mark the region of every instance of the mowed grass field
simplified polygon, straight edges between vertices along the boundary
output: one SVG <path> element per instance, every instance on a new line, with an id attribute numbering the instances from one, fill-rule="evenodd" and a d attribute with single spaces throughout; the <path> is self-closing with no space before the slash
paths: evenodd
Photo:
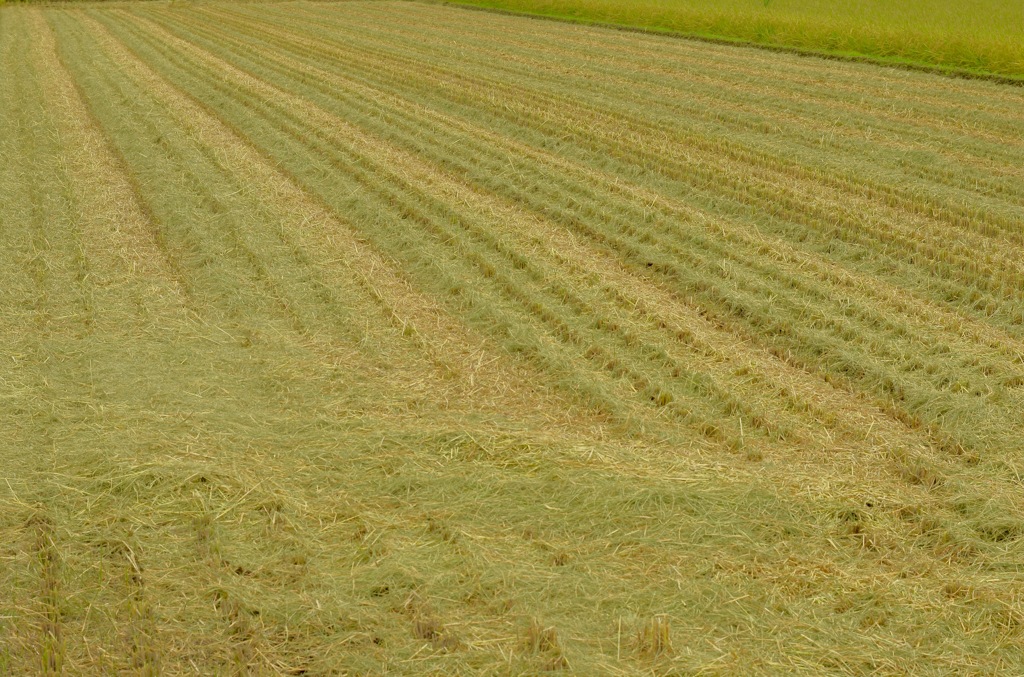
<path id="1" fill-rule="evenodd" d="M 0 12 L 0 549 L 0 674 L 612 674 L 1022 674 L 1024 661 L 1024 88 L 407 2 L 266 4 L 165 3 L 5 8 Z"/>
<path id="2" fill-rule="evenodd" d="M 586 23 L 601 23 L 696 36 L 740 41 L 783 48 L 954 71 L 998 75 L 1024 81 L 1024 0 L 915 0 L 911 3 L 888 0 L 848 0 L 839 4 L 831 0 L 452 0 L 457 3 L 559 18 Z"/>

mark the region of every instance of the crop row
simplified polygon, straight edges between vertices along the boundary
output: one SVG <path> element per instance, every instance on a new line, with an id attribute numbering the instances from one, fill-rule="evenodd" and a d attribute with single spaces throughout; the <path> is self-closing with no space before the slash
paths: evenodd
<path id="1" fill-rule="evenodd" d="M 976 356 L 964 356 L 964 351 L 953 348 L 960 341 L 957 337 L 944 333 L 938 333 L 926 324 L 907 326 L 895 320 L 890 313 L 881 313 L 876 304 L 877 298 L 869 298 L 870 303 L 854 304 L 848 289 L 841 290 L 845 297 L 840 306 L 842 312 L 835 312 L 834 292 L 822 293 L 818 277 L 808 282 L 790 270 L 781 270 L 776 266 L 765 266 L 764 242 L 747 257 L 740 259 L 735 235 L 730 242 L 717 244 L 708 236 L 714 234 L 714 229 L 689 229 L 684 240 L 679 228 L 679 211 L 670 212 L 652 224 L 648 224 L 658 210 L 635 204 L 637 200 L 609 200 L 606 195 L 595 195 L 588 185 L 579 183 L 557 185 L 560 178 L 547 168 L 540 168 L 535 174 L 545 176 L 544 182 L 536 178 L 516 191 L 515 181 L 529 166 L 524 166 L 517 172 L 502 176 L 498 167 L 508 161 L 507 154 L 492 148 L 490 154 L 494 159 L 492 176 L 501 176 L 501 180 L 479 185 L 495 192 L 504 191 L 510 198 L 520 202 L 526 201 L 549 218 L 559 215 L 552 208 L 560 202 L 567 205 L 559 221 L 569 227 L 593 231 L 598 214 L 602 220 L 610 220 L 609 207 L 621 205 L 622 215 L 615 219 L 620 233 L 624 232 L 644 248 L 634 251 L 633 260 L 646 258 L 645 263 L 651 263 L 649 274 L 665 272 L 664 266 L 654 266 L 658 257 L 668 252 L 678 261 L 690 261 L 690 285 L 708 296 L 716 290 L 701 290 L 709 284 L 709 272 L 721 267 L 701 253 L 709 251 L 716 252 L 720 260 L 743 262 L 743 266 L 753 266 L 757 275 L 744 285 L 751 296 L 790 298 L 791 314 L 806 325 L 807 312 L 814 312 L 809 300 L 818 297 L 824 306 L 820 316 L 822 325 L 813 327 L 833 334 L 832 349 L 825 347 L 810 351 L 813 357 L 823 354 L 834 358 L 835 354 L 860 344 L 868 358 L 840 359 L 837 370 L 846 376 L 852 376 L 862 384 L 875 379 L 884 394 L 895 395 L 897 400 L 916 399 L 908 396 L 900 378 L 863 370 L 871 363 L 871 356 L 884 356 L 887 351 L 892 357 L 885 362 L 902 364 L 902 371 L 931 382 L 929 390 L 941 392 L 952 387 L 959 395 L 966 391 L 982 395 L 991 374 L 1010 372 L 1005 383 L 1011 386 L 1015 381 L 1014 351 L 1008 351 L 1001 341 L 985 361 Z M 464 137 L 452 141 L 438 140 L 437 135 L 444 130 L 435 126 L 430 129 L 430 138 L 421 140 L 415 148 L 417 152 L 430 152 L 429 148 L 444 149 L 445 156 L 436 158 L 438 162 L 451 164 L 461 148 L 471 164 L 462 165 L 467 177 L 471 176 L 472 166 L 478 169 L 487 156 L 486 144 L 474 143 Z M 916 350 L 917 354 L 932 352 L 940 357 L 932 365 L 916 360 L 900 359 L 908 350 L 891 344 L 895 336 L 913 346 L 915 341 L 927 345 L 927 350 Z M 752 334 L 793 333 L 798 330 L 764 319 L 770 332 L 764 332 L 754 319 Z M 719 301 L 731 317 L 751 315 L 750 306 L 742 306 L 728 299 Z M 389 110 L 391 117 L 379 126 L 381 133 L 394 136 L 401 123 L 396 110 Z M 331 96 L 337 98 L 339 94 L 337 78 L 326 72 L 311 71 L 321 83 L 334 81 Z M 278 70 L 278 77 L 287 77 L 302 66 L 289 62 Z M 408 123 L 409 131 L 422 130 L 422 123 L 413 116 Z M 250 56 L 250 68 L 270 68 L 265 63 L 259 64 Z M 973 386 L 969 378 L 969 372 L 982 370 Z M 807 345 L 806 332 L 793 345 Z M 578 208 L 588 198 L 593 206 L 585 210 Z M 274 54 L 267 61 L 281 60 L 282 56 Z M 790 279 L 780 288 L 779 279 L 785 280 L 786 276 Z M 732 278 L 738 277 L 738 270 L 732 270 Z M 735 227 L 733 233 L 742 233 L 742 228 Z M 565 198 L 569 191 L 575 191 L 570 199 Z M 226 43 L 232 37 L 226 36 L 220 39 Z M 950 372 L 958 374 L 956 378 L 950 379 Z M 326 97 L 322 90 L 315 96 Z M 351 109 L 347 107 L 344 112 L 347 117 Z M 956 359 L 955 363 L 949 364 L 947 359 Z M 745 282 L 742 277 L 733 284 Z M 778 311 L 767 313 L 778 317 Z M 871 340 L 872 334 L 878 335 L 878 339 Z M 845 319 L 837 324 L 838 316 Z M 1008 339 L 1012 347 L 1015 339 Z M 913 305 L 904 303 L 904 309 Z M 922 393 L 921 400 L 929 397 Z M 276 51 L 283 51 L 279 44 Z"/>

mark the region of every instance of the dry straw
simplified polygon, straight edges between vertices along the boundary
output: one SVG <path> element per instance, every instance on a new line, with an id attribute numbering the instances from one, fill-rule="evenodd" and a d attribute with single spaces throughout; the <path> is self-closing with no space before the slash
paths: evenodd
<path id="1" fill-rule="evenodd" d="M 3 8 L 0 27 L 0 158 L 0 266 L 0 672 L 62 674 L 589 674 L 1020 672 L 1022 505 L 1024 322 L 1020 90 L 980 83 L 405 3 L 211 5 Z"/>

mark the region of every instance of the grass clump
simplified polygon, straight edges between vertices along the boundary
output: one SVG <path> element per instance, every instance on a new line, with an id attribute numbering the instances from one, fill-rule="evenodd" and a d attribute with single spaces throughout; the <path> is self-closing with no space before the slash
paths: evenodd
<path id="1" fill-rule="evenodd" d="M 569 668 L 569 662 L 565 656 L 556 627 L 544 625 L 534 617 L 523 631 L 521 641 L 521 648 L 527 655 L 536 657 L 538 666 L 544 671 L 557 671 Z"/>
<path id="2" fill-rule="evenodd" d="M 665 615 L 657 615 L 644 622 L 637 634 L 635 641 L 638 654 L 644 659 L 655 659 L 669 656 L 672 651 L 670 618 Z"/>

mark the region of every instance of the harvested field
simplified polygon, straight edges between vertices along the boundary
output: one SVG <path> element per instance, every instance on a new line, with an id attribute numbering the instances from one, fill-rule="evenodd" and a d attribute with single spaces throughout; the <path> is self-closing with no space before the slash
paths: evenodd
<path id="1" fill-rule="evenodd" d="M 188 2 L 3 8 L 0 12 L 0 564 L 0 673 L 18 674 L 685 674 L 1022 674 L 1024 656 L 1024 88 L 420 4 L 384 2 L 246 4 Z"/>

